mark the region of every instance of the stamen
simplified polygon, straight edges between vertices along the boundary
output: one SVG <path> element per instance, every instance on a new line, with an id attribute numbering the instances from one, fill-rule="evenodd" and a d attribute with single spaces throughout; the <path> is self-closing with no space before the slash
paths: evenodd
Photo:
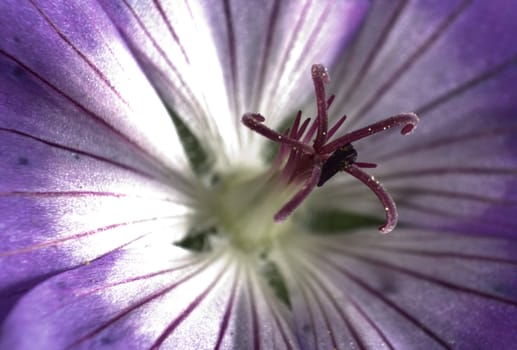
<path id="1" fill-rule="evenodd" d="M 290 200 L 275 214 L 274 219 L 277 223 L 282 221 L 286 219 L 303 201 L 312 191 L 316 185 L 320 176 L 321 170 L 321 166 L 317 163 L 315 163 L 312 169 L 311 175 L 305 182 L 302 188 L 295 194 L 291 200 Z"/>
<path id="2" fill-rule="evenodd" d="M 265 120 L 265 118 L 259 114 L 246 113 L 241 119 L 244 125 L 255 131 L 265 137 L 269 139 L 278 143 L 289 145 L 293 147 L 301 150 L 309 154 L 311 154 L 315 151 L 308 145 L 299 141 L 278 133 L 262 124 Z"/>
<path id="3" fill-rule="evenodd" d="M 323 65 L 319 64 L 314 64 L 312 67 L 312 75 L 316 98 L 317 106 L 317 114 L 318 132 L 313 146 L 317 151 L 327 140 L 327 130 L 328 126 L 327 109 L 327 100 L 325 95 L 325 91 L 324 84 L 328 83 L 330 80 L 327 70 Z"/>
<path id="4" fill-rule="evenodd" d="M 303 137 L 302 142 L 307 143 L 312 139 L 318 127 L 318 120 L 316 119 L 311 126 L 308 131 L 304 138 Z"/>
<path id="5" fill-rule="evenodd" d="M 319 151 L 322 153 L 332 153 L 340 147 L 347 144 L 352 143 L 363 138 L 370 136 L 379 132 L 384 131 L 396 126 L 402 126 L 401 134 L 406 135 L 412 132 L 420 120 L 417 115 L 413 113 L 403 113 L 388 118 L 365 127 L 342 136 L 322 147 Z"/>
<path id="6" fill-rule="evenodd" d="M 273 164 L 274 164 L 274 168 L 275 167 L 281 166 L 282 162 L 289 153 L 290 151 L 290 146 L 289 146 L 285 144 L 280 144 L 280 146 L 277 154 Z M 289 134 L 289 129 L 287 129 L 284 133 L 283 135 L 286 136 Z"/>
<path id="7" fill-rule="evenodd" d="M 328 132 L 328 138 L 330 138 L 335 134 L 345 121 L 347 118 L 347 116 L 345 115 L 337 121 Z"/>
<path id="8" fill-rule="evenodd" d="M 296 139 L 298 139 L 303 135 L 309 124 L 311 119 L 309 118 L 307 118 L 302 124 L 300 128 L 297 136 Z"/>
<path id="9" fill-rule="evenodd" d="M 328 98 L 327 103 L 326 109 L 328 110 L 331 106 L 335 98 L 335 95 L 334 94 L 332 95 Z"/>
<path id="10" fill-rule="evenodd" d="M 354 162 L 355 165 L 360 168 L 376 168 L 377 166 L 378 165 L 374 163 L 362 162 Z"/>
<path id="11" fill-rule="evenodd" d="M 303 201 L 316 186 L 321 186 L 338 172 L 344 171 L 350 174 L 362 182 L 373 191 L 384 207 L 386 218 L 385 224 L 378 229 L 383 233 L 387 233 L 393 230 L 397 223 L 398 217 L 396 206 L 392 198 L 380 183 L 360 168 L 375 168 L 377 164 L 364 162 L 356 162 L 357 153 L 351 143 L 396 126 L 401 128 L 401 134 L 406 135 L 412 132 L 420 119 L 413 113 L 404 113 L 396 115 L 339 137 L 332 142 L 326 143 L 334 135 L 346 120 L 346 116 L 341 117 L 328 131 L 328 122 L 327 113 L 334 100 L 334 95 L 326 99 L 324 86 L 330 79 L 327 70 L 323 65 L 315 64 L 311 70 L 317 105 L 317 117 L 309 127 L 310 119 L 306 119 L 301 123 L 301 111 L 297 113 L 292 128 L 282 135 L 264 125 L 265 118 L 259 114 L 247 113 L 242 118 L 243 124 L 265 137 L 280 144 L 279 153 L 273 167 L 281 167 L 281 178 L 289 184 L 300 184 L 303 180 L 303 185 L 294 195 L 274 216 L 276 223 L 285 220 Z M 311 147 L 309 143 L 314 139 Z"/>
<path id="12" fill-rule="evenodd" d="M 397 224 L 398 218 L 398 214 L 395 202 L 391 196 L 380 183 L 372 176 L 361 170 L 355 165 L 351 165 L 343 169 L 343 170 L 350 174 L 362 182 L 372 190 L 377 197 L 381 202 L 384 208 L 385 212 L 386 219 L 385 224 L 379 227 L 379 231 L 384 234 L 391 232 Z"/>
<path id="13" fill-rule="evenodd" d="M 297 135 L 298 133 L 298 129 L 301 119 L 302 112 L 300 111 L 299 111 L 296 116 L 294 120 L 290 136 L 290 138 L 294 139 L 298 139 Z"/>

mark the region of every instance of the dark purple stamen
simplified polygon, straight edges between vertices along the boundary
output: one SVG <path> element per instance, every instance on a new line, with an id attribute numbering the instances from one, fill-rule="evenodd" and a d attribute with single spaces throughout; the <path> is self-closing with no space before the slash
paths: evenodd
<path id="1" fill-rule="evenodd" d="M 311 70 L 315 91 L 317 106 L 317 116 L 316 120 L 318 127 L 318 132 L 313 146 L 316 150 L 325 143 L 328 137 L 327 133 L 328 121 L 327 112 L 328 106 L 330 106 L 334 99 L 334 98 L 329 99 L 330 103 L 328 103 L 325 95 L 325 91 L 324 84 L 328 83 L 330 80 L 327 70 L 323 65 L 318 65 L 313 65 Z"/>
<path id="2" fill-rule="evenodd" d="M 410 134 L 419 122 L 418 117 L 412 113 L 402 113 L 339 137 L 333 141 L 327 143 L 328 139 L 332 137 L 344 123 L 346 116 L 341 117 L 328 131 L 328 118 L 327 113 L 334 100 L 334 95 L 326 99 L 324 86 L 330 79 L 326 68 L 322 65 L 317 64 L 312 66 L 311 72 L 314 86 L 317 104 L 317 116 L 309 128 L 310 119 L 306 119 L 301 123 L 301 112 L 298 113 L 291 129 L 281 134 L 264 125 L 265 118 L 261 115 L 256 113 L 247 113 L 242 118 L 242 123 L 257 133 L 281 145 L 274 166 L 283 166 L 282 175 L 289 183 L 304 183 L 298 191 L 274 216 L 276 223 L 285 220 L 303 201 L 316 186 L 321 186 L 340 171 L 345 171 L 365 184 L 378 198 L 382 204 L 385 211 L 386 223 L 378 229 L 383 233 L 387 233 L 393 230 L 397 223 L 398 217 L 396 206 L 392 198 L 380 183 L 360 168 L 375 168 L 376 164 L 356 161 L 358 154 L 351 143 L 396 126 L 400 126 L 402 135 Z M 308 143 L 314 138 L 312 145 Z"/>
<path id="3" fill-rule="evenodd" d="M 372 176 L 363 171 L 353 164 L 343 169 L 343 170 L 358 179 L 371 189 L 376 195 L 383 205 L 385 211 L 386 219 L 385 224 L 379 227 L 379 231 L 385 234 L 391 232 L 395 227 L 397 223 L 398 219 L 398 212 L 394 201 L 390 194 L 386 191 L 382 185 Z"/>

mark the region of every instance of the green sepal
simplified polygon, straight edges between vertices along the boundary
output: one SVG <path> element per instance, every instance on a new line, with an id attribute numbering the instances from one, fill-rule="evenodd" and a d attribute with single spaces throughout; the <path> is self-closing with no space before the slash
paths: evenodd
<path id="1" fill-rule="evenodd" d="M 167 110 L 175 126 L 178 135 L 188 159 L 191 168 L 194 173 L 199 176 L 207 174 L 212 168 L 214 162 L 214 158 L 210 156 L 210 155 L 196 136 L 182 119 L 171 109 L 167 107 Z"/>
<path id="2" fill-rule="evenodd" d="M 277 265 L 272 261 L 267 261 L 263 266 L 262 271 L 261 269 L 262 274 L 274 292 L 278 299 L 282 302 L 289 308 L 291 308 L 291 304 L 288 291 L 285 280 L 280 271 Z"/>
<path id="3" fill-rule="evenodd" d="M 303 218 L 303 225 L 308 228 L 308 231 L 318 234 L 340 234 L 359 229 L 365 229 L 374 228 L 376 229 L 384 223 L 384 220 L 378 217 L 334 209 L 312 212 Z"/>

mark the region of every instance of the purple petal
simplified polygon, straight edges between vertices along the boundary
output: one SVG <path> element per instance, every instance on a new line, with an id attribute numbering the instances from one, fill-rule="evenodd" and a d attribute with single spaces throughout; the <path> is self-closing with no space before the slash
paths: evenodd
<path id="1" fill-rule="evenodd" d="M 179 348 L 252 348 L 255 343 L 265 348 L 293 348 L 292 333 L 282 314 L 283 307 L 263 291 L 258 277 L 235 262 L 240 260 L 227 254 L 193 255 L 173 246 L 150 240 L 143 239 L 126 248 L 89 264 L 53 277 L 36 287 L 20 301 L 5 323 L 0 348 L 23 349 L 35 344 L 43 348 L 94 348 L 106 345 L 114 349 L 169 348 L 173 346 Z"/>
<path id="2" fill-rule="evenodd" d="M 473 233 L 491 233 L 501 235 L 515 235 L 517 227 L 514 213 L 517 207 L 517 170 L 515 166 L 517 121 L 514 116 L 517 106 L 517 74 L 515 70 L 517 54 L 513 33 L 517 30 L 517 11 L 513 2 L 501 0 L 489 4 L 483 1 L 418 2 L 401 2 L 390 5 L 377 3 L 367 19 L 359 37 L 343 67 L 359 67 L 356 74 L 348 70 L 349 76 L 339 75 L 338 81 L 344 82 L 331 111 L 336 118 L 344 112 L 350 116 L 349 128 L 361 126 L 395 112 L 407 111 L 416 112 L 422 120 L 413 135 L 402 138 L 395 133 L 355 144 L 360 159 L 380 165 L 372 173 L 392 194 L 398 204 L 401 223 Z M 317 202 L 363 212 L 381 212 L 379 207 L 372 206 L 371 196 L 351 182 L 343 183 L 335 182 L 336 187 L 330 186 L 320 192 Z M 343 202 L 343 196 L 355 198 L 353 202 Z M 376 47 L 367 43 L 376 42 Z"/>
<path id="3" fill-rule="evenodd" d="M 288 255 L 283 258 L 283 265 L 292 297 L 291 301 L 299 335 L 310 347 L 320 343 L 325 347 L 333 346 L 383 349 L 444 347 L 457 349 L 484 348 L 511 348 L 517 339 L 514 329 L 517 325 L 517 260 L 515 256 L 516 242 L 512 240 L 462 236 L 440 233 L 400 229 L 383 238 L 374 232 L 359 232 L 341 237 L 301 239 L 290 245 Z"/>
<path id="4" fill-rule="evenodd" d="M 208 1 L 183 3 L 158 1 L 144 3 L 136 1 L 102 1 L 103 5 L 150 77 L 160 94 L 180 115 L 188 120 L 195 132 L 203 132 L 203 138 L 217 148 L 224 147 L 227 154 L 232 155 L 241 151 L 240 118 L 244 112 L 262 112 L 270 118 L 286 117 L 296 106 L 286 102 L 305 98 L 312 90 L 305 74 L 314 62 L 331 62 L 345 45 L 362 18 L 368 4 L 364 1 L 335 2 L 331 1 L 269 1 L 265 3 L 220 1 Z M 224 140 L 223 146 L 219 138 L 221 134 Z"/>
<path id="5" fill-rule="evenodd" d="M 350 56 L 343 62 L 343 66 L 356 68 L 347 75 L 340 75 L 339 84 L 343 91 L 350 90 L 351 95 L 346 100 L 341 92 L 336 92 L 336 103 L 340 102 L 345 107 L 350 118 L 369 118 L 373 119 L 377 116 L 418 109 L 438 97 L 449 92 L 454 88 L 515 56 L 517 52 L 512 33 L 517 29 L 515 5 L 512 1 L 498 0 L 493 2 L 456 0 L 445 2 L 410 2 L 404 1 L 375 4 L 364 23 L 354 49 L 350 50 Z"/>
<path id="6" fill-rule="evenodd" d="M 184 161 L 180 153 L 172 156 L 168 150 L 179 148 L 172 124 L 156 95 L 122 41 L 115 28 L 99 6 L 93 4 L 83 5 L 73 2 L 55 3 L 31 1 L 22 3 L 15 1 L 3 1 L 0 9 L 4 15 L 0 27 L 4 39 L 0 45 L 0 58 L 2 62 L 2 82 L 1 87 L 2 127 L 15 129 L 56 142 L 119 160 L 144 169 L 158 168 L 163 174 L 168 170 L 163 165 L 178 167 L 177 161 Z M 79 130 L 85 135 L 80 137 L 69 130 Z M 49 101 L 32 101 L 36 98 Z"/>
<path id="7" fill-rule="evenodd" d="M 0 210 L 0 227 L 4 235 L 0 245 L 0 288 L 2 316 L 16 298 L 36 283 L 52 274 L 92 260 L 154 230 L 158 233 L 172 229 L 171 240 L 183 234 L 187 201 L 184 194 L 191 187 L 178 174 L 186 165 L 181 147 L 165 110 L 129 52 L 121 45 L 119 35 L 100 7 L 79 5 L 75 3 L 24 3 L 5 1 L 0 4 L 3 17 L 0 27 L 4 40 L 0 43 Z"/>

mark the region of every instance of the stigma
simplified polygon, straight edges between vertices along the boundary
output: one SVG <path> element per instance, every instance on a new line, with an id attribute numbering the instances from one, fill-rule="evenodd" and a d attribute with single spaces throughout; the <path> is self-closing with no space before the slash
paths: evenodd
<path id="1" fill-rule="evenodd" d="M 280 145 L 274 166 L 280 168 L 282 176 L 288 183 L 297 185 L 297 190 L 290 200 L 282 206 L 274 216 L 275 222 L 281 222 L 291 215 L 298 206 L 303 202 L 316 186 L 322 186 L 335 175 L 340 172 L 345 172 L 357 179 L 369 188 L 377 197 L 381 203 L 385 214 L 385 223 L 378 228 L 381 233 L 389 233 L 397 226 L 398 214 L 394 200 L 380 182 L 363 170 L 365 168 L 375 168 L 377 164 L 357 161 L 358 154 L 352 143 L 395 127 L 400 127 L 402 136 L 410 134 L 418 124 L 419 119 L 415 113 L 401 113 L 335 138 L 333 137 L 344 123 L 347 117 L 343 115 L 329 130 L 328 123 L 328 111 L 331 106 L 335 96 L 326 97 L 325 86 L 330 80 L 327 69 L 322 64 L 314 64 L 311 69 L 311 73 L 316 97 L 317 115 L 311 123 L 311 119 L 307 118 L 302 121 L 301 111 L 296 115 L 292 127 L 281 134 L 263 124 L 266 118 L 257 113 L 247 113 L 242 118 L 243 124 L 255 132 Z"/>

